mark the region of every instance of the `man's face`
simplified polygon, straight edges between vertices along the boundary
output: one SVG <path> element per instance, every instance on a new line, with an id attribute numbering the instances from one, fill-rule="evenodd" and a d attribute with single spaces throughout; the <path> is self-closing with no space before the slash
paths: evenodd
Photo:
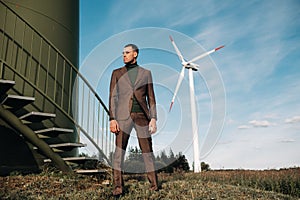
<path id="1" fill-rule="evenodd" d="M 129 47 L 125 47 L 123 51 L 123 62 L 126 64 L 131 64 L 136 62 L 137 52 L 134 51 L 131 46 L 127 46 Z"/>

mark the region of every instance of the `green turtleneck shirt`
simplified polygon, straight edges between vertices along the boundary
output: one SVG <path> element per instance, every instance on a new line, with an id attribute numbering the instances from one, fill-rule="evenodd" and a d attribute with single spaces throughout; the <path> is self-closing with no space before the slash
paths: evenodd
<path id="1" fill-rule="evenodd" d="M 137 63 L 132 63 L 134 64 L 127 64 L 125 65 L 128 73 L 129 78 L 133 86 L 134 86 L 138 72 L 138 67 Z M 133 101 L 132 105 L 131 112 L 143 112 L 143 111 L 135 96 L 133 96 Z"/>

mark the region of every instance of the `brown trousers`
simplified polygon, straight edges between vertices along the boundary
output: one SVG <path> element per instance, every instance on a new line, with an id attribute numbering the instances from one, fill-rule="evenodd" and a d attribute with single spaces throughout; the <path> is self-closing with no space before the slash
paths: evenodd
<path id="1" fill-rule="evenodd" d="M 132 128 L 135 128 L 137 134 L 139 145 L 142 151 L 144 161 L 148 179 L 151 185 L 150 188 L 158 188 L 157 177 L 156 170 L 155 172 L 154 158 L 152 146 L 152 140 L 151 135 L 149 132 L 149 122 L 144 113 L 131 113 L 131 117 L 127 120 L 123 121 L 118 121 L 120 128 L 120 132 L 116 136 L 116 146 L 113 163 L 114 187 L 122 190 L 124 185 L 122 175 L 123 166 L 124 162 L 124 158 L 126 151 L 126 149 Z"/>

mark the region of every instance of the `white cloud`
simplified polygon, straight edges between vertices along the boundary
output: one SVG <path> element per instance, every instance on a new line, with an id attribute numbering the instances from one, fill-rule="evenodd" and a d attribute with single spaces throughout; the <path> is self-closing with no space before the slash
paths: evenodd
<path id="1" fill-rule="evenodd" d="M 293 139 L 292 139 L 284 139 L 279 142 L 284 143 L 293 143 L 297 141 Z"/>
<path id="2" fill-rule="evenodd" d="M 276 124 L 277 123 L 272 123 L 266 120 L 253 120 L 249 121 L 249 123 L 251 125 L 242 125 L 238 126 L 238 129 L 244 129 L 257 128 L 262 127 L 267 128 L 265 127 L 275 126 Z"/>
<path id="3" fill-rule="evenodd" d="M 255 127 L 268 127 L 274 125 L 275 125 L 275 124 L 268 122 L 270 121 L 264 120 L 260 121 L 256 120 L 251 120 L 253 121 L 249 121 L 249 124 L 253 125 Z"/>
<path id="4" fill-rule="evenodd" d="M 299 123 L 300 121 L 300 116 L 294 116 L 294 117 L 286 119 L 285 122 L 286 123 Z"/>
<path id="5" fill-rule="evenodd" d="M 250 126 L 246 125 L 242 125 L 237 128 L 239 129 L 247 129 L 252 128 Z"/>

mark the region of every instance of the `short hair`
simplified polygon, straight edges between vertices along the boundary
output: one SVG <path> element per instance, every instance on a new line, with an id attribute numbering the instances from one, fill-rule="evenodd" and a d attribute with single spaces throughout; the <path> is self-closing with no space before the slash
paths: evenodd
<path id="1" fill-rule="evenodd" d="M 137 45 L 133 44 L 128 44 L 124 46 L 127 47 L 132 47 L 132 48 L 136 53 L 137 51 L 137 57 L 139 53 L 139 47 L 138 49 Z"/>

